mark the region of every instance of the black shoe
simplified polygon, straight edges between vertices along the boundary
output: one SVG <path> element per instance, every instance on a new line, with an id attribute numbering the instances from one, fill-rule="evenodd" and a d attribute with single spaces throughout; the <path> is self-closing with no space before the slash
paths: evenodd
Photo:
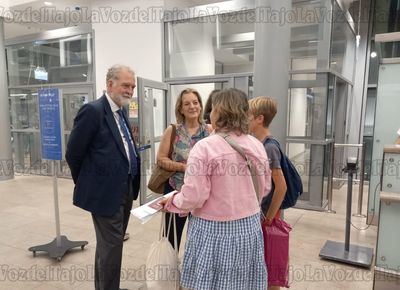
<path id="1" fill-rule="evenodd" d="M 123 241 L 125 241 L 129 239 L 130 237 L 129 233 L 125 233 L 123 239 Z"/>

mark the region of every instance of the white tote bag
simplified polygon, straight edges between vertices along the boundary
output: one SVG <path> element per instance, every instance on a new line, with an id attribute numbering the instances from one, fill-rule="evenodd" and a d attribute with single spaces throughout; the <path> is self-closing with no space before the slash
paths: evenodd
<path id="1" fill-rule="evenodd" d="M 165 213 L 162 213 L 161 225 L 160 229 L 159 240 L 153 243 L 150 248 L 146 263 L 146 281 L 147 289 L 152 290 L 174 290 L 179 289 L 179 278 L 178 259 L 177 238 L 175 222 L 175 214 L 170 214 L 168 225 L 168 230 L 165 229 Z M 174 244 L 176 251 L 174 249 L 168 240 L 169 232 L 171 228 L 171 223 L 174 233 Z"/>

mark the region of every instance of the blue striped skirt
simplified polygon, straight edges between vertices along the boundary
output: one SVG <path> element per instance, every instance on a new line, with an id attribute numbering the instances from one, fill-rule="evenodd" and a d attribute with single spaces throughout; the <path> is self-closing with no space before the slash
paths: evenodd
<path id="1" fill-rule="evenodd" d="M 255 215 L 234 221 L 223 222 L 207 220 L 191 216 L 189 221 L 187 238 L 185 249 L 181 279 L 181 285 L 186 288 L 197 290 L 208 289 L 221 289 L 240 290 L 244 289 L 259 290 L 263 290 L 267 289 L 267 272 L 264 257 L 264 245 L 259 213 Z"/>

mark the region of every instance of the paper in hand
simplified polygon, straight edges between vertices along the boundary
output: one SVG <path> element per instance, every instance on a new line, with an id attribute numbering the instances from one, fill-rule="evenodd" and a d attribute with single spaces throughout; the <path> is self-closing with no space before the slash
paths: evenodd
<path id="1" fill-rule="evenodd" d="M 174 190 L 174 191 L 159 197 L 141 206 L 131 210 L 131 214 L 135 217 L 139 219 L 141 222 L 143 224 L 147 222 L 158 212 L 162 209 L 162 205 L 160 203 L 161 201 L 170 197 L 174 195 L 177 191 Z"/>

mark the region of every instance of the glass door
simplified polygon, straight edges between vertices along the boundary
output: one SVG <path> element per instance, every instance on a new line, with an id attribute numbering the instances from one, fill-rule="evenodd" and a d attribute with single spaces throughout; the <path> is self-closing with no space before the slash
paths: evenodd
<path id="1" fill-rule="evenodd" d="M 63 121 L 62 125 L 63 133 L 63 144 L 64 152 L 69 138 L 74 123 L 74 119 L 80 108 L 85 104 L 89 102 L 94 100 L 93 86 L 89 85 L 90 86 L 65 87 L 60 89 L 60 94 L 62 97 L 62 117 L 61 115 Z M 62 160 L 59 165 L 58 172 L 58 176 L 63 177 L 71 177 L 70 170 L 65 160 Z"/>
<path id="2" fill-rule="evenodd" d="M 295 207 L 299 208 L 323 211 L 327 203 L 328 180 L 330 164 L 330 150 L 332 150 L 333 141 L 332 137 L 333 101 L 333 79 L 326 73 L 310 73 L 308 74 L 292 74 L 290 82 L 288 105 L 288 119 L 287 154 L 298 170 L 302 180 L 304 192 Z"/>
<path id="3" fill-rule="evenodd" d="M 175 110 L 174 112 L 175 103 L 181 91 L 187 88 L 191 88 L 197 90 L 201 97 L 204 107 L 210 94 L 213 90 L 221 90 L 231 88 L 235 88 L 241 90 L 246 93 L 249 99 L 253 97 L 253 75 L 250 73 L 244 73 L 242 74 L 216 75 L 212 76 L 193 77 L 174 79 L 168 79 L 166 82 L 170 85 L 171 107 L 170 113 L 172 122 L 174 122 L 175 118 Z"/>
<path id="4" fill-rule="evenodd" d="M 140 204 L 146 203 L 154 199 L 160 195 L 146 188 L 151 175 L 152 170 L 156 163 L 156 156 L 163 133 L 170 122 L 169 110 L 170 104 L 169 89 L 169 85 L 163 83 L 137 77 L 138 97 L 134 99 L 129 108 L 129 116 L 133 129 L 134 135 L 136 135 L 139 148 L 139 152 L 141 159 L 141 175 L 140 198 Z"/>
<path id="5" fill-rule="evenodd" d="M 202 98 L 204 107 L 210 93 L 215 89 L 223 89 L 235 87 L 242 90 L 251 97 L 252 95 L 252 74 L 234 74 L 227 76 L 215 76 L 195 78 L 187 78 L 168 80 L 167 83 L 158 82 L 138 77 L 137 79 L 138 97 L 133 100 L 129 107 L 129 113 L 130 121 L 133 126 L 133 132 L 139 148 L 142 163 L 141 170 L 140 205 L 149 202 L 160 195 L 149 190 L 147 187 L 153 168 L 156 163 L 156 157 L 161 139 L 163 133 L 169 124 L 175 122 L 175 104 L 177 97 L 182 90 L 188 88 L 192 88 L 198 90 Z"/>
<path id="6" fill-rule="evenodd" d="M 11 115 L 11 130 L 12 134 L 11 138 L 15 167 L 17 173 L 44 175 L 51 174 L 48 162 L 42 159 L 41 154 L 38 103 L 38 89 L 43 87 L 32 87 L 34 88 L 10 89 L 9 99 Z M 82 105 L 93 100 L 93 87 L 89 85 L 76 86 L 78 87 L 64 86 L 59 86 L 60 92 L 62 99 L 61 107 L 63 112 L 61 117 L 63 134 L 63 147 L 64 151 L 71 131 L 76 114 Z M 68 166 L 63 159 L 58 166 L 58 176 L 63 177 L 70 177 L 70 171 Z"/>

